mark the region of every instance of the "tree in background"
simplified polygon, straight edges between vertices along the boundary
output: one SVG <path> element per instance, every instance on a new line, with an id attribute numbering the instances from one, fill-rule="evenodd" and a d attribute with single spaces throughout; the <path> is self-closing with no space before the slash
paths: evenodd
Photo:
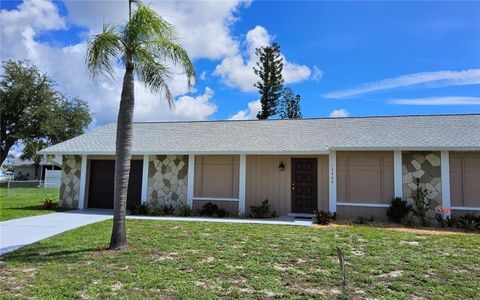
<path id="1" fill-rule="evenodd" d="M 267 119 L 271 116 L 275 115 L 276 113 L 278 99 L 280 98 L 282 88 L 284 80 L 282 75 L 283 65 L 283 59 L 280 52 L 280 47 L 277 43 L 273 43 L 271 46 L 267 46 L 256 49 L 256 54 L 260 61 L 256 63 L 258 68 L 254 68 L 254 73 L 261 78 L 254 86 L 258 89 L 261 96 L 260 100 L 262 108 L 260 112 L 256 115 L 258 119 Z"/>
<path id="2" fill-rule="evenodd" d="M 129 17 L 125 25 L 117 27 L 109 26 L 104 26 L 103 32 L 92 37 L 89 41 L 86 60 L 87 66 L 94 79 L 98 74 L 113 75 L 114 62 L 121 61 L 125 70 L 117 122 L 115 171 L 114 180 L 114 216 L 110 249 L 119 249 L 127 247 L 125 222 L 127 195 L 132 147 L 133 121 L 133 116 L 135 100 L 134 95 L 134 75 L 150 89 L 154 92 L 162 91 L 170 105 L 173 105 L 173 98 L 166 82 L 171 73 L 166 63 L 169 62 L 179 66 L 185 71 L 188 79 L 188 88 L 195 79 L 195 72 L 194 67 L 185 50 L 176 43 L 176 34 L 173 26 L 167 22 L 154 11 L 137 0 L 129 0 Z M 132 12 L 131 6 L 133 1 L 138 9 Z"/>
<path id="3" fill-rule="evenodd" d="M 34 163 L 35 171 L 34 178 L 39 181 L 39 172 L 38 172 L 42 158 L 42 155 L 41 155 L 37 153 L 48 145 L 41 139 L 35 139 L 37 140 L 32 140 L 27 143 L 26 144 L 22 152 L 21 159 L 26 160 L 32 160 Z"/>
<path id="4" fill-rule="evenodd" d="M 282 97 L 280 101 L 278 112 L 280 116 L 280 118 L 285 119 L 301 119 L 302 117 L 300 102 L 302 97 L 299 95 L 294 95 L 293 90 L 288 87 L 284 87 L 281 92 Z"/>
<path id="5" fill-rule="evenodd" d="M 38 149 L 39 145 L 45 146 L 63 141 L 82 134 L 91 121 L 91 117 L 86 102 L 78 99 L 69 99 L 54 89 L 54 82 L 45 74 L 40 72 L 38 68 L 27 61 L 17 61 L 9 60 L 2 63 L 3 71 L 0 83 L 0 132 L 1 164 L 5 160 L 11 147 L 18 143 L 24 144 L 27 150 Z"/>

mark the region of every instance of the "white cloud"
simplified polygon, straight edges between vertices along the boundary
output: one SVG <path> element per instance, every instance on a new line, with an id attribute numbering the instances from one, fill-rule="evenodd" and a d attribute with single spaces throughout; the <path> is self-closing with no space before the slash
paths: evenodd
<path id="1" fill-rule="evenodd" d="M 256 100 L 248 103 L 248 108 L 245 110 L 241 110 L 232 116 L 231 115 L 230 120 L 243 120 L 256 119 L 258 112 L 260 112 L 261 108 L 261 104 L 260 100 Z"/>
<path id="2" fill-rule="evenodd" d="M 421 98 L 399 99 L 395 99 L 388 101 L 393 104 L 404 105 L 420 105 L 431 106 L 436 105 L 434 106 L 443 105 L 480 105 L 480 97 L 466 97 L 461 96 L 457 97 L 435 97 Z"/>
<path id="3" fill-rule="evenodd" d="M 210 102 L 214 94 L 214 91 L 208 87 L 205 88 L 205 93 L 196 97 L 186 96 L 188 95 L 182 96 L 177 100 L 175 102 L 175 108 L 173 111 L 174 116 L 179 117 L 183 119 L 196 120 L 205 120 L 217 111 L 217 106 Z"/>
<path id="4" fill-rule="evenodd" d="M 259 79 L 254 73 L 253 68 L 257 64 L 258 59 L 255 53 L 255 49 L 264 46 L 271 45 L 272 38 L 264 27 L 257 26 L 246 34 L 245 43 L 246 52 L 244 57 L 239 51 L 234 55 L 226 57 L 215 69 L 213 74 L 220 77 L 227 86 L 239 88 L 241 91 L 248 92 L 255 91 L 254 83 Z M 290 62 L 283 56 L 284 61 L 283 76 L 286 83 L 293 83 L 302 81 L 307 79 L 311 76 L 312 72 L 309 67 L 305 65 L 301 65 Z M 319 79 L 317 71 L 316 79 Z"/>
<path id="5" fill-rule="evenodd" d="M 145 1 L 162 16 L 176 26 L 180 44 L 185 47 L 191 58 L 203 58 L 218 59 L 237 52 L 238 44 L 230 33 L 230 27 L 237 18 L 235 14 L 241 5 L 248 5 L 250 1 L 240 0 L 230 1 Z M 89 27 L 95 32 L 100 32 L 104 20 L 109 23 L 118 23 L 123 22 L 128 14 L 128 2 L 108 1 L 64 1 L 69 11 L 68 20 L 76 24 Z"/>
<path id="6" fill-rule="evenodd" d="M 331 112 L 329 116 L 335 118 L 349 117 L 350 116 L 350 112 L 349 112 L 345 109 L 338 109 L 340 110 L 335 110 Z"/>
<path id="7" fill-rule="evenodd" d="M 323 78 L 323 72 L 318 66 L 314 65 L 313 68 L 312 76 L 312 80 L 317 81 L 318 81 Z"/>
<path id="8" fill-rule="evenodd" d="M 60 89 L 66 94 L 87 100 L 94 117 L 93 126 L 116 121 L 122 83 L 123 69 L 117 66 L 115 80 L 99 80 L 97 84 L 92 83 L 85 66 L 86 41 L 82 40 L 76 44 L 64 47 L 36 41 L 36 36 L 40 33 L 47 31 L 67 28 L 67 24 L 72 23 L 86 27 L 90 34 L 99 33 L 104 20 L 109 23 L 120 23 L 128 15 L 127 6 L 115 1 L 65 1 L 68 12 L 68 16 L 61 16 L 55 5 L 49 0 L 25 0 L 17 9 L 0 11 L 1 55 L 2 59 L 28 59 L 54 79 Z M 187 2 L 161 1 L 152 3 L 152 7 L 177 27 L 181 43 L 193 58 L 214 58 L 218 59 L 237 52 L 238 43 L 230 34 L 230 26 L 235 20 L 235 12 L 243 1 L 200 2 Z M 153 94 L 140 83 L 135 81 L 136 100 L 135 120 L 197 120 L 207 118 L 217 110 L 216 106 L 212 103 L 213 91 L 207 88 L 203 95 L 187 96 L 186 77 L 180 69 L 172 67 L 172 76 L 168 83 L 177 103 L 176 110 L 170 111 L 162 94 Z M 188 109 L 185 104 L 192 105 L 192 109 Z"/>
<path id="9" fill-rule="evenodd" d="M 207 78 L 207 74 L 206 71 L 202 71 L 202 72 L 199 77 L 201 81 L 202 80 L 205 80 Z"/>
<path id="10" fill-rule="evenodd" d="M 427 72 L 410 74 L 401 76 L 394 78 L 385 79 L 380 81 L 365 84 L 360 87 L 332 92 L 321 95 L 325 98 L 345 98 L 352 97 L 371 92 L 398 88 L 423 84 L 437 87 L 457 85 L 463 85 L 480 84 L 480 69 L 469 69 L 471 70 L 457 71 L 449 71 Z"/>

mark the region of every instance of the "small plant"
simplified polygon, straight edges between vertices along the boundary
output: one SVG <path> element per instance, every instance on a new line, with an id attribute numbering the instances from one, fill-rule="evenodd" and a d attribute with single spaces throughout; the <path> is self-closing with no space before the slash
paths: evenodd
<path id="1" fill-rule="evenodd" d="M 147 215 L 148 213 L 148 204 L 144 203 L 140 203 L 142 204 L 135 204 L 132 209 L 131 213 L 134 215 Z"/>
<path id="2" fill-rule="evenodd" d="M 346 277 L 345 262 L 345 257 L 343 252 L 340 248 L 339 246 L 336 247 L 337 251 L 337 255 L 339 260 L 339 265 L 342 277 L 342 292 L 338 297 L 338 299 L 349 299 Z"/>
<path id="3" fill-rule="evenodd" d="M 179 216 L 185 216 L 183 217 L 191 216 L 193 215 L 193 211 L 191 207 L 190 209 L 190 206 L 186 205 L 179 207 L 177 212 Z"/>
<path id="4" fill-rule="evenodd" d="M 421 226 L 430 226 L 430 221 L 427 216 L 427 213 L 430 209 L 432 201 L 429 197 L 429 193 L 427 189 L 420 188 L 420 180 L 421 179 L 417 178 L 416 183 L 417 187 L 414 198 L 414 202 L 413 211 L 415 216 L 419 218 Z"/>
<path id="5" fill-rule="evenodd" d="M 169 205 L 164 205 L 163 208 L 163 215 L 169 216 L 174 215 L 175 215 L 175 209 L 171 204 Z"/>
<path id="6" fill-rule="evenodd" d="M 444 228 L 453 227 L 456 223 L 456 219 L 449 216 L 446 216 L 442 214 L 438 213 L 435 215 L 435 219 L 439 227 Z"/>
<path id="7" fill-rule="evenodd" d="M 316 209 L 314 213 L 314 218 L 313 220 L 315 224 L 323 225 L 327 225 L 336 220 L 336 213 L 332 213 L 330 212 Z"/>
<path id="8" fill-rule="evenodd" d="M 371 216 L 368 218 L 361 216 L 359 216 L 354 222 L 355 224 L 359 224 L 363 225 L 371 223 L 373 223 L 375 220 L 374 216 Z"/>
<path id="9" fill-rule="evenodd" d="M 270 206 L 268 203 L 268 199 L 266 199 L 258 206 L 250 206 L 248 217 L 251 218 L 272 218 L 276 217 L 276 212 L 274 211 L 270 211 Z"/>
<path id="10" fill-rule="evenodd" d="M 387 210 L 387 216 L 390 221 L 397 223 L 401 223 L 403 222 L 405 218 L 412 209 L 411 205 L 409 205 L 407 201 L 402 199 L 401 197 L 397 197 L 392 200 L 388 209 Z"/>
<path id="11" fill-rule="evenodd" d="M 413 212 L 411 212 L 409 213 L 405 216 L 403 220 L 403 224 L 408 227 L 413 227 L 415 223 L 414 221 L 414 217 Z"/>
<path id="12" fill-rule="evenodd" d="M 58 205 L 58 202 L 48 197 L 44 199 L 42 203 L 42 207 L 45 209 L 50 210 L 56 209 Z"/>
<path id="13" fill-rule="evenodd" d="M 478 217 L 472 214 L 467 214 L 459 218 L 458 222 L 458 226 L 461 228 L 465 229 L 467 231 L 474 231 L 478 229 L 480 230 L 480 216 Z"/>
<path id="14" fill-rule="evenodd" d="M 211 217 L 214 216 L 222 218 L 227 216 L 228 214 L 224 209 L 220 209 L 217 204 L 211 203 L 213 202 L 207 202 L 202 208 L 199 213 L 203 216 L 207 216 Z"/>

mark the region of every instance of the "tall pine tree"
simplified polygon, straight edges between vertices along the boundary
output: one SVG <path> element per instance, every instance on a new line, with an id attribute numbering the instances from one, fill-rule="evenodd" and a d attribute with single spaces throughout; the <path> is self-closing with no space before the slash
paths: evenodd
<path id="1" fill-rule="evenodd" d="M 282 99 L 281 97 L 278 113 L 282 119 L 301 119 L 302 117 L 301 109 L 300 104 L 301 96 L 297 94 L 297 95 L 294 94 L 292 89 L 288 87 L 284 87 L 281 93 Z"/>
<path id="2" fill-rule="evenodd" d="M 284 80 L 282 75 L 283 65 L 283 59 L 280 52 L 280 47 L 277 43 L 273 43 L 271 46 L 267 46 L 256 49 L 256 54 L 259 58 L 259 62 L 257 62 L 258 68 L 254 67 L 254 73 L 260 77 L 260 79 L 254 86 L 259 89 L 259 93 L 261 94 L 261 100 L 262 110 L 257 115 L 257 119 L 266 119 L 276 114 L 278 99 L 280 98 Z"/>

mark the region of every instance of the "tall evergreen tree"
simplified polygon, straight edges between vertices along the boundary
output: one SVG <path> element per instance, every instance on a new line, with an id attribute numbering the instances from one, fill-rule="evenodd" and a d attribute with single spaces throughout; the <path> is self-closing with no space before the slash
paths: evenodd
<path id="1" fill-rule="evenodd" d="M 283 65 L 283 59 L 280 52 L 280 47 L 277 43 L 273 43 L 271 46 L 267 46 L 256 49 L 256 54 L 259 58 L 259 62 L 256 63 L 258 68 L 254 67 L 254 73 L 260 77 L 260 79 L 254 86 L 259 89 L 259 93 L 261 94 L 261 100 L 262 110 L 257 115 L 257 119 L 267 119 L 271 116 L 275 115 L 279 98 L 280 98 L 284 80 L 282 75 Z"/>
<path id="2" fill-rule="evenodd" d="M 279 114 L 282 119 L 301 119 L 302 117 L 300 102 L 302 97 L 299 95 L 294 95 L 293 90 L 288 87 L 284 87 L 281 93 L 282 97 L 280 101 L 280 107 L 278 111 Z"/>

